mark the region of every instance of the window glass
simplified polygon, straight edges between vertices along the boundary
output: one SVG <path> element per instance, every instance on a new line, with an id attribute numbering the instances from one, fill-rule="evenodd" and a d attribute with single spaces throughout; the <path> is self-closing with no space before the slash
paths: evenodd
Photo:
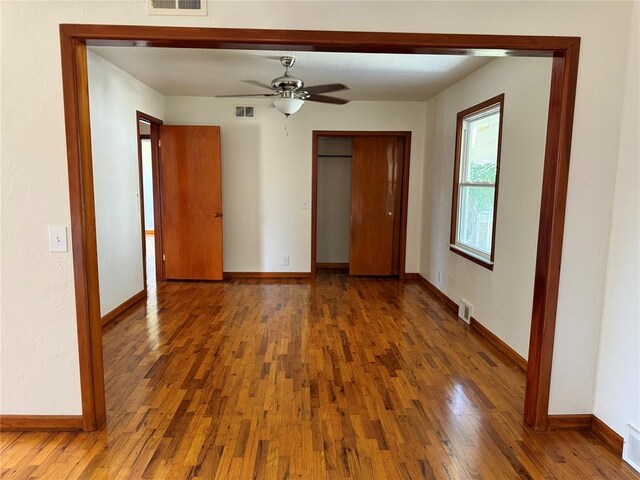
<path id="1" fill-rule="evenodd" d="M 465 186 L 461 186 L 460 191 L 460 200 L 458 234 L 458 243 L 465 245 L 485 254 L 490 256 L 491 250 L 491 244 L 493 225 L 493 209 L 495 188 L 491 187 Z"/>
<path id="2" fill-rule="evenodd" d="M 467 149 L 467 160 L 462 181 L 473 182 L 486 182 L 495 183 L 497 162 L 497 158 L 499 125 L 499 112 L 495 111 L 490 114 L 477 119 L 467 120 L 465 122 Z"/>

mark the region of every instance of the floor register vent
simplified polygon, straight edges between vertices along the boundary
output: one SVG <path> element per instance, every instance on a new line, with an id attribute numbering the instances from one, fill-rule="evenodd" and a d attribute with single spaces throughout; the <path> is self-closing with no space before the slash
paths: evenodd
<path id="1" fill-rule="evenodd" d="M 472 313 L 472 307 L 470 303 L 464 299 L 460 299 L 459 306 L 458 316 L 464 321 L 468 324 L 470 324 Z"/>
<path id="2" fill-rule="evenodd" d="M 626 462 L 637 471 L 640 472 L 640 429 L 637 428 L 631 425 L 627 425 L 627 432 L 623 449 L 623 460 Z"/>

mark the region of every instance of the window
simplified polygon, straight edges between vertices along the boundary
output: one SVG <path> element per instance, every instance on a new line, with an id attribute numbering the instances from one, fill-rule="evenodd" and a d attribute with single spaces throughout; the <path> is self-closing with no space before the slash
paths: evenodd
<path id="1" fill-rule="evenodd" d="M 492 270 L 495 250 L 495 229 L 497 205 L 504 93 L 458 113 L 457 118 L 456 150 L 454 172 L 452 211 L 451 240 L 450 250 Z"/>

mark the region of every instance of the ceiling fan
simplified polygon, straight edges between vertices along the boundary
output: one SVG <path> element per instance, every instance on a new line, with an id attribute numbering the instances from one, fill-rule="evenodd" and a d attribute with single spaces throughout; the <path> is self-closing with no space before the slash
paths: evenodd
<path id="1" fill-rule="evenodd" d="M 305 101 L 340 105 L 348 103 L 349 100 L 342 99 L 335 97 L 324 95 L 326 93 L 336 92 L 349 89 L 350 88 L 340 83 L 319 85 L 307 87 L 304 86 L 304 82 L 291 74 L 290 69 L 295 63 L 295 58 L 291 56 L 282 56 L 280 61 L 285 70 L 283 75 L 272 80 L 270 85 L 265 84 L 257 81 L 249 81 L 249 83 L 272 90 L 272 93 L 256 94 L 222 95 L 217 97 L 221 98 L 226 97 L 274 97 L 273 104 L 276 108 L 287 117 L 296 112 L 301 108 Z"/>

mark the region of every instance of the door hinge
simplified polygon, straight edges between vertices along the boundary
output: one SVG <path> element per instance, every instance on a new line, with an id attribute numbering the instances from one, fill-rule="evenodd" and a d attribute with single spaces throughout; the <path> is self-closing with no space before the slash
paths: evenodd
<path id="1" fill-rule="evenodd" d="M 161 145 L 161 140 L 159 137 L 158 142 L 158 146 L 160 149 Z"/>
<path id="2" fill-rule="evenodd" d="M 164 253 L 162 256 L 162 260 L 165 261 L 166 261 L 166 257 Z"/>

